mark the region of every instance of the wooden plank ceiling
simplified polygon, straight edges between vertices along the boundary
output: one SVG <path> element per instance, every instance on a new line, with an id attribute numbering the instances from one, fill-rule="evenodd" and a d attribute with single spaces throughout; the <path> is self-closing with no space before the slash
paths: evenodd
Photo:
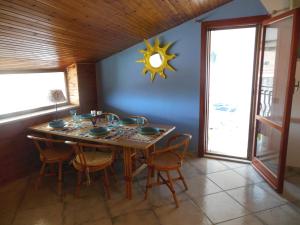
<path id="1" fill-rule="evenodd" d="M 228 2 L 230 0 L 0 0 L 0 71 L 14 71 L 44 69 L 62 69 L 75 62 L 94 62 L 135 44 L 146 38 L 148 38 L 173 27 Z"/>

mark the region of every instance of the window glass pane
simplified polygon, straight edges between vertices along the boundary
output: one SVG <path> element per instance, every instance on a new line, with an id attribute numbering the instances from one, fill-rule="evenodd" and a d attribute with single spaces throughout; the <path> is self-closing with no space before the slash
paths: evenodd
<path id="1" fill-rule="evenodd" d="M 53 104 L 49 99 L 49 91 L 53 89 L 61 89 L 66 97 L 66 89 L 64 73 L 62 72 L 56 72 L 54 73 L 38 73 L 16 74 L 6 74 L 0 75 L 0 115 L 22 111 L 32 109 L 53 105 Z"/>
<path id="2" fill-rule="evenodd" d="M 264 46 L 264 55 L 262 76 L 260 98 L 260 115 L 267 118 L 272 121 L 282 125 L 282 120 L 284 111 L 285 99 L 285 92 L 287 84 L 290 55 L 291 44 L 292 36 L 292 18 L 288 18 L 268 26 L 266 30 Z"/>
<path id="3" fill-rule="evenodd" d="M 279 159 L 280 147 L 281 135 L 280 131 L 277 130 L 273 128 L 269 127 L 258 121 L 257 124 L 256 148 L 256 157 L 263 162 L 265 166 L 269 169 L 277 176 Z"/>

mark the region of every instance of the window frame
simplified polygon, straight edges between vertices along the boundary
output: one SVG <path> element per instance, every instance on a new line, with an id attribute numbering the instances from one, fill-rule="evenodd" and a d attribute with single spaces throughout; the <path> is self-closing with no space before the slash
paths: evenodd
<path id="1" fill-rule="evenodd" d="M 30 74 L 39 73 L 53 73 L 60 72 L 64 73 L 64 80 L 66 93 L 66 102 L 58 104 L 57 105 L 58 108 L 61 107 L 70 105 L 70 101 L 69 94 L 68 85 L 67 74 L 65 70 L 37 70 L 31 71 L 6 71 L 0 72 L 0 77 L 1 75 L 18 74 L 27 74 L 32 73 Z M 11 118 L 25 115 L 38 112 L 54 109 L 56 108 L 56 104 L 51 105 L 45 106 L 44 106 L 32 109 L 30 109 L 14 112 L 0 115 L 0 120 L 8 119 Z"/>

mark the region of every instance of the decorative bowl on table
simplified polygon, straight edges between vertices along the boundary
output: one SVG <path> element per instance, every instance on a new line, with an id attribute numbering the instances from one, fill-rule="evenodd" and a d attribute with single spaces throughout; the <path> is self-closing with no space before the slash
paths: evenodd
<path id="1" fill-rule="evenodd" d="M 68 123 L 64 120 L 61 119 L 57 120 L 50 121 L 48 125 L 50 126 L 48 127 L 55 128 L 62 128 L 66 126 L 67 124 Z"/>
<path id="2" fill-rule="evenodd" d="M 89 120 L 93 118 L 94 116 L 92 114 L 88 113 L 89 114 L 82 114 L 80 115 L 80 119 L 85 120 Z"/>
<path id="3" fill-rule="evenodd" d="M 89 134 L 93 136 L 101 136 L 105 135 L 109 133 L 109 129 L 105 127 L 96 127 L 98 128 L 94 128 L 89 130 Z"/>
<path id="4" fill-rule="evenodd" d="M 139 127 L 138 129 L 138 133 L 142 134 L 143 135 L 154 135 L 159 133 L 160 131 L 160 129 L 159 128 L 151 127 Z"/>
<path id="5" fill-rule="evenodd" d="M 125 118 L 121 120 L 118 122 L 122 125 L 133 125 L 137 124 L 137 122 L 135 118 Z"/>

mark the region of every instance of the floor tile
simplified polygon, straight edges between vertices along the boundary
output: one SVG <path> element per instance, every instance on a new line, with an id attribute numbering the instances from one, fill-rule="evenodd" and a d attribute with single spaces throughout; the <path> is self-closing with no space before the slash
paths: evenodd
<path id="1" fill-rule="evenodd" d="M 102 219 L 88 222 L 86 222 L 79 225 L 112 225 L 112 220 L 109 218 L 105 218 L 107 219 Z"/>
<path id="2" fill-rule="evenodd" d="M 206 176 L 200 175 L 197 176 L 192 178 L 186 179 L 186 182 L 188 186 L 188 190 L 186 192 L 190 197 L 195 198 L 206 195 L 215 193 L 223 191 L 216 185 L 216 184 L 209 180 Z"/>
<path id="3" fill-rule="evenodd" d="M 15 210 L 11 211 L 13 210 L 10 211 L 6 211 L 0 212 L 0 224 L 3 225 L 1 224 L 6 225 L 10 225 L 13 221 L 13 219 L 15 215 L 16 211 Z"/>
<path id="4" fill-rule="evenodd" d="M 256 183 L 264 181 L 264 180 L 255 170 L 251 165 L 247 165 L 247 166 L 236 168 L 233 170 L 235 171 L 242 176 L 247 180 L 253 183 Z"/>
<path id="5" fill-rule="evenodd" d="M 224 190 L 227 190 L 240 187 L 245 186 L 251 183 L 252 182 L 248 181 L 240 175 L 234 171 L 230 170 L 226 171 L 218 172 L 210 174 L 209 174 L 206 176 Z"/>
<path id="6" fill-rule="evenodd" d="M 28 188 L 25 194 L 24 199 L 21 204 L 21 209 L 28 209 L 35 208 L 43 206 L 47 206 L 53 204 L 59 203 L 60 202 L 60 198 L 55 191 L 52 190 L 48 187 L 44 187 L 46 186 L 41 187 L 37 190 L 35 190 L 34 186 Z"/>
<path id="7" fill-rule="evenodd" d="M 172 194 L 168 187 L 165 185 L 158 185 L 160 186 L 155 186 L 148 190 L 148 195 L 147 200 L 152 206 L 157 207 L 168 204 L 172 204 L 173 205 L 175 204 L 174 201 Z M 188 196 L 185 190 L 182 186 L 181 184 L 179 185 L 175 185 L 176 196 L 177 196 L 178 201 L 188 200 Z"/>
<path id="8" fill-rule="evenodd" d="M 221 223 L 217 224 L 220 225 L 264 225 L 259 219 L 252 215 L 248 215 L 248 216 L 241 217 L 236 219 L 231 220 Z"/>
<path id="9" fill-rule="evenodd" d="M 243 187 L 227 191 L 227 193 L 231 196 L 236 200 L 248 210 L 252 212 L 257 212 L 259 211 L 269 209 L 286 203 L 282 201 L 261 188 L 255 185 L 249 185 L 251 186 Z"/>
<path id="10" fill-rule="evenodd" d="M 22 210 L 18 211 L 14 220 L 13 225 L 22 225 L 26 224 L 35 225 L 62 225 L 63 220 L 62 217 L 63 206 L 62 203 L 56 203 L 58 204 L 54 204 L 47 206 L 30 209 Z"/>
<path id="11" fill-rule="evenodd" d="M 232 169 L 243 167 L 245 167 L 249 165 L 248 163 L 233 162 L 231 161 L 220 160 L 219 162 Z"/>
<path id="12" fill-rule="evenodd" d="M 292 176 L 287 178 L 286 177 L 284 184 L 284 191 L 283 196 L 287 198 L 288 200 L 293 201 L 299 201 L 300 199 L 300 176 Z"/>
<path id="13" fill-rule="evenodd" d="M 25 191 L 21 190 L 13 190 L 1 193 L 0 194 L 0 214 L 6 212 L 11 211 L 15 211 L 22 201 L 24 196 Z M 4 203 L 6 204 L 1 204 Z"/>
<path id="14" fill-rule="evenodd" d="M 140 224 L 147 225 L 160 225 L 158 219 L 152 210 L 140 210 L 142 211 L 137 211 L 127 214 L 119 216 L 120 217 L 113 218 L 113 224 L 116 225 L 142 225 Z"/>
<path id="15" fill-rule="evenodd" d="M 261 212 L 260 212 L 256 214 L 265 224 L 272 225 L 299 225 L 300 218 L 300 214 L 294 209 L 291 206 L 287 205 L 283 205 L 285 206 L 278 207 Z"/>
<path id="16" fill-rule="evenodd" d="M 190 163 L 198 169 L 203 173 L 205 174 L 212 173 L 220 171 L 224 171 L 229 169 L 228 167 L 216 160 L 212 159 L 204 158 L 200 158 L 202 159 L 195 159 L 190 161 Z"/>
<path id="17" fill-rule="evenodd" d="M 209 220 L 203 213 L 194 203 L 189 200 L 181 202 L 179 208 L 175 208 L 174 206 L 170 205 L 163 206 L 155 209 L 155 212 L 159 218 L 161 224 L 164 225 L 193 225 L 200 224 L 207 225 L 212 223 Z"/>
<path id="18" fill-rule="evenodd" d="M 16 180 L 0 186 L 0 194 L 3 193 L 13 190 L 16 191 L 24 190 L 27 186 L 29 181 L 29 176 L 22 178 Z"/>
<path id="19" fill-rule="evenodd" d="M 280 194 L 275 191 L 269 184 L 264 181 L 264 182 L 257 183 L 254 185 L 258 186 L 274 196 L 282 201 L 287 203 L 288 201 L 284 195 L 285 194 Z"/>
<path id="20" fill-rule="evenodd" d="M 111 199 L 106 201 L 109 209 L 110 214 L 114 217 L 118 216 L 132 212 L 139 210 L 143 210 L 152 208 L 148 201 L 144 200 L 144 194 L 135 187 L 133 194 L 132 200 L 128 200 L 123 192 L 113 193 Z"/>
<path id="21" fill-rule="evenodd" d="M 105 218 L 109 218 L 110 216 L 107 207 L 106 208 L 106 203 L 103 198 L 96 196 L 93 198 L 73 198 L 73 200 L 69 199 L 65 204 L 63 214 L 64 221 L 64 225 L 80 225 L 85 222 L 93 221 Z"/>
<path id="22" fill-rule="evenodd" d="M 246 209 L 239 204 L 227 194 L 225 192 L 221 192 L 215 194 L 209 195 L 195 199 L 193 199 L 196 203 L 203 211 L 209 218 L 213 223 L 218 223 L 243 216 L 249 213 Z"/>
<path id="23" fill-rule="evenodd" d="M 184 177 L 187 178 L 191 178 L 199 175 L 200 174 L 201 174 L 200 170 L 199 170 L 189 162 L 184 162 L 181 168 L 181 171 Z M 177 176 L 179 175 L 177 174 L 176 174 Z"/>

